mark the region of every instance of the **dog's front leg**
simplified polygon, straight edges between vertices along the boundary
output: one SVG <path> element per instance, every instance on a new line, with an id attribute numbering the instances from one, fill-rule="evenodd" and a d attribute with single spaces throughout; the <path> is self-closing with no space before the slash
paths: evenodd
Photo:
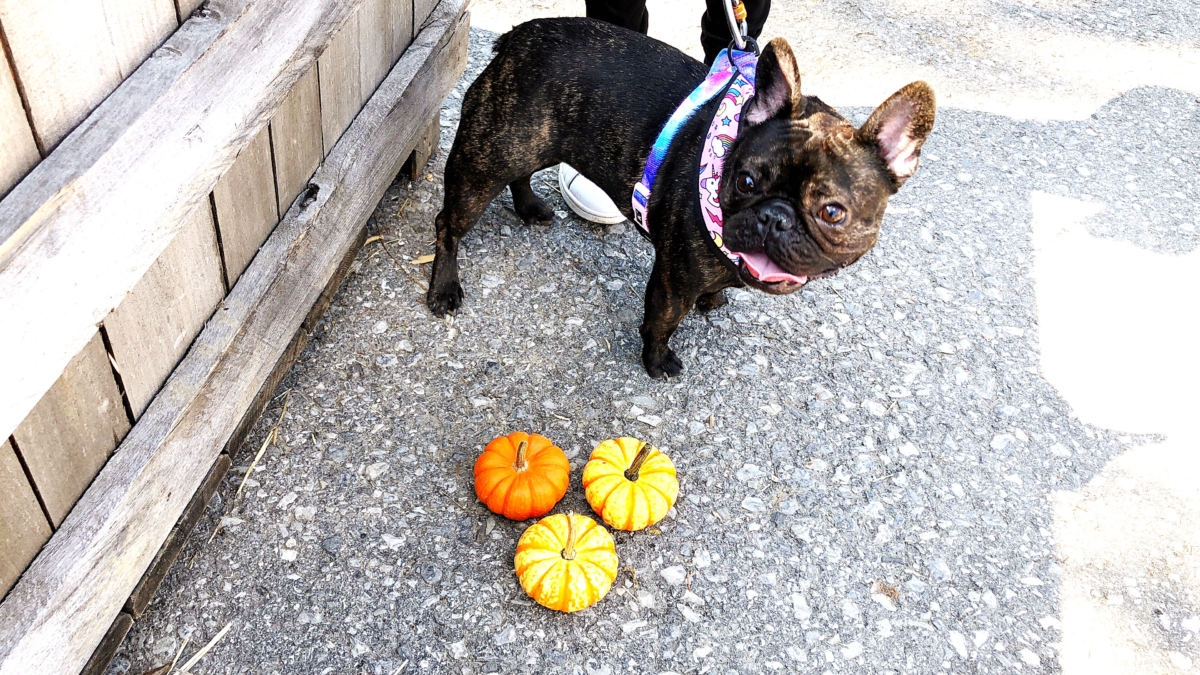
<path id="1" fill-rule="evenodd" d="M 643 342 L 642 358 L 645 369 L 652 378 L 663 378 L 680 374 L 683 369 L 682 362 L 669 346 L 669 340 L 683 319 L 695 304 L 696 296 L 684 291 L 685 286 L 672 279 L 669 268 L 657 258 L 645 292 L 645 313 L 640 332 Z"/>

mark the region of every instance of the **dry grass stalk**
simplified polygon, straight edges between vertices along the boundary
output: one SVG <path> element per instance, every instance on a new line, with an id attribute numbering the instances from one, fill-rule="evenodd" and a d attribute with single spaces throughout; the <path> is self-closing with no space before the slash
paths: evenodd
<path id="1" fill-rule="evenodd" d="M 214 647 L 217 642 L 221 640 L 232 627 L 232 622 L 230 622 L 207 644 L 194 654 L 185 664 L 180 671 L 180 675 L 187 675 L 192 667 L 210 651 Z"/>

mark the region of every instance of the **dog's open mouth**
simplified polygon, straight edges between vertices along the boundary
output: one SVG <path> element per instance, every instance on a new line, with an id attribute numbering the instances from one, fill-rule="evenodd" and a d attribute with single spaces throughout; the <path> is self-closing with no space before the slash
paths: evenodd
<path id="1" fill-rule="evenodd" d="M 764 252 L 736 253 L 740 260 L 739 273 L 744 281 L 751 285 L 773 294 L 786 294 L 798 290 L 811 281 L 836 275 L 842 268 L 836 267 L 814 275 L 800 276 L 788 272 L 774 262 Z"/>
<path id="2" fill-rule="evenodd" d="M 744 253 L 738 252 L 742 265 L 755 279 L 764 284 L 787 283 L 803 285 L 808 282 L 808 278 L 791 274 L 775 263 L 764 252 Z"/>
<path id="3" fill-rule="evenodd" d="M 787 272 L 767 257 L 765 253 L 757 252 L 755 253 L 736 253 L 739 257 L 739 272 L 744 282 L 751 286 L 772 294 L 788 294 L 800 289 L 809 281 L 807 277 L 794 275 Z"/>

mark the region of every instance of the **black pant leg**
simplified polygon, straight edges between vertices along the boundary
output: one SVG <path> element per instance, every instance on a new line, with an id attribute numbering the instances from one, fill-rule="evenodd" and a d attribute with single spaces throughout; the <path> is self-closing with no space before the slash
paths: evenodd
<path id="1" fill-rule="evenodd" d="M 706 0 L 706 10 L 701 21 L 701 41 L 705 54 L 705 63 L 711 65 L 719 51 L 729 46 L 732 41 L 732 37 L 722 0 Z M 743 0 L 747 13 L 747 23 L 750 36 L 756 38 L 760 35 L 770 10 L 771 0 Z"/>
<path id="2" fill-rule="evenodd" d="M 648 29 L 648 13 L 646 9 L 646 0 L 585 0 L 587 17 L 601 20 L 645 34 Z"/>

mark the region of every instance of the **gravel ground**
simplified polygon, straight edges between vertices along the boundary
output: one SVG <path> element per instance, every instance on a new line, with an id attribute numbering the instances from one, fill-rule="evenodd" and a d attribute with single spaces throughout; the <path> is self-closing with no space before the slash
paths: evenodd
<path id="1" fill-rule="evenodd" d="M 1141 86 L 1087 108 L 1096 73 L 1046 72 L 1048 82 L 1064 77 L 1077 120 L 1055 108 L 1038 120 L 996 111 L 1013 101 L 1030 110 L 1051 87 L 1008 98 L 962 73 L 987 55 L 924 44 L 877 97 L 830 82 L 831 100 L 877 101 L 916 72 L 948 92 L 919 172 L 891 202 L 877 249 L 840 275 L 785 298 L 734 290 L 728 307 L 686 320 L 672 342 L 687 370 L 674 382 L 648 380 L 639 362 L 641 296 L 653 252 L 627 224 L 601 228 L 569 216 L 548 170 L 533 185 L 560 215 L 549 228 L 523 226 L 502 196 L 462 244 L 466 308 L 452 321 L 437 320 L 421 305 L 427 268 L 407 262 L 430 252 L 444 161 L 465 87 L 487 62 L 495 33 L 473 30 L 469 70 L 443 110 L 442 149 L 423 180 L 393 184 L 374 216 L 381 242 L 371 243 L 247 445 L 143 620 L 136 624 L 109 672 L 139 674 L 204 645 L 228 623 L 233 628 L 193 670 L 198 673 L 865 673 L 1200 673 L 1200 492 L 1197 488 L 1195 298 L 1200 289 L 1200 89 Z M 590 449 L 603 438 L 636 434 L 671 453 L 680 471 L 681 497 L 673 513 L 653 531 L 615 534 L 622 570 L 612 594 L 590 610 L 564 616 L 537 607 L 522 593 L 511 567 L 516 540 L 527 525 L 492 516 L 473 496 L 470 467 L 487 440 L 513 430 L 542 431 L 565 449 L 572 462 L 572 488 L 556 511 L 588 512 L 578 480 Z M 1136 24 L 1130 44 L 1194 59 L 1198 18 L 1163 0 L 1137 21 L 1116 5 L 963 5 L 957 9 L 813 3 L 778 9 L 767 28 L 801 42 L 798 26 L 822 12 L 866 25 L 893 24 L 899 36 L 1020 20 L 1087 39 L 1120 17 Z M 278 431 L 239 497 L 237 485 L 277 423 Z M 484 19 L 505 4 L 485 1 L 476 10 Z M 671 28 L 693 41 L 685 16 Z M 869 107 L 842 109 L 861 122 Z M 1120 59 L 1098 51 L 1096 64 Z"/>

